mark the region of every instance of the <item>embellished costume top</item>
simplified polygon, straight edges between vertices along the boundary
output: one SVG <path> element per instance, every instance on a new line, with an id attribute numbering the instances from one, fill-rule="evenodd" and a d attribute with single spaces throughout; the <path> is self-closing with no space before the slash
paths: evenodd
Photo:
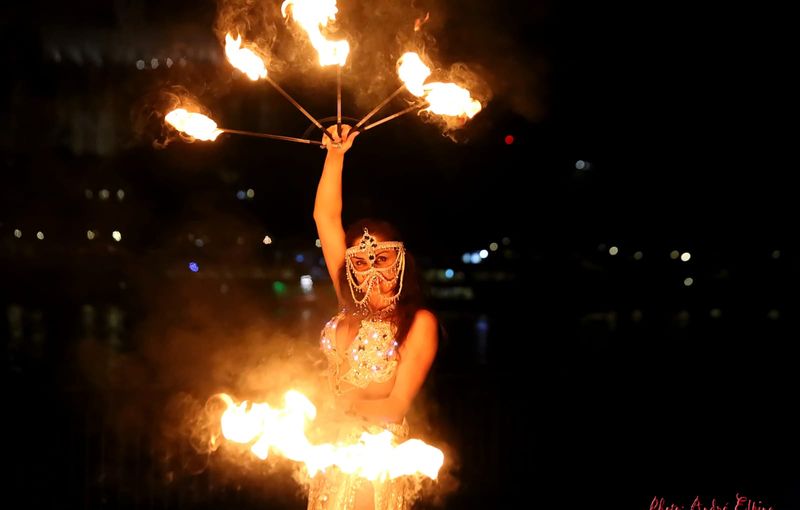
<path id="1" fill-rule="evenodd" d="M 378 318 L 361 319 L 357 334 L 346 351 L 338 352 L 336 341 L 336 329 L 347 313 L 343 309 L 324 326 L 321 336 L 321 347 L 328 360 L 331 385 L 335 394 L 340 395 L 356 388 L 365 388 L 372 382 L 381 383 L 390 380 L 394 375 L 398 362 L 396 334 L 396 327 L 391 321 Z M 341 385 L 343 381 L 348 385 Z"/>

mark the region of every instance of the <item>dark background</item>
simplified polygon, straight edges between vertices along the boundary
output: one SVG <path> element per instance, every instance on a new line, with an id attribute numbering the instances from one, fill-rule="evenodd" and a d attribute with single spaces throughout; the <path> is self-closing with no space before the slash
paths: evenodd
<path id="1" fill-rule="evenodd" d="M 649 508 L 654 495 L 688 509 L 695 497 L 735 507 L 737 493 L 778 509 L 798 508 L 796 389 L 798 249 L 789 109 L 782 74 L 792 60 L 783 59 L 780 14 L 726 6 L 630 4 L 574 1 L 469 1 L 340 3 L 352 41 L 362 41 L 344 78 L 344 114 L 357 118 L 398 86 L 391 72 L 417 12 L 431 12 L 425 47 L 442 67 L 463 61 L 493 93 L 484 110 L 449 139 L 437 125 L 410 114 L 362 135 L 347 157 L 344 187 L 345 221 L 372 215 L 395 221 L 422 267 L 429 299 L 446 332 L 416 415 L 421 435 L 448 448 L 452 461 L 440 485 L 421 507 L 501 508 L 520 497 L 526 506 Z M 335 310 L 310 211 L 324 153 L 311 146 L 225 135 L 212 144 L 175 141 L 160 150 L 159 93 L 182 85 L 226 127 L 293 136 L 314 134 L 307 121 L 272 89 L 232 73 L 214 33 L 215 2 L 120 1 L 32 2 L 3 5 L 2 183 L 0 187 L 0 331 L 6 346 L 9 497 L 14 508 L 304 508 L 303 496 L 281 470 L 253 467 L 242 473 L 191 448 L 184 421 L 212 391 L 250 391 L 241 374 L 315 346 L 321 326 Z M 334 74 L 307 65 L 284 29 L 278 40 L 288 58 L 272 76 L 319 118 L 335 114 Z M 307 273 L 315 282 L 314 292 L 303 293 L 298 282 Z M 484 248 L 489 255 L 478 264 L 465 262 Z M 235 358 L 243 363 L 240 373 L 227 366 Z M 381 114 L 402 108 L 399 98 Z"/>

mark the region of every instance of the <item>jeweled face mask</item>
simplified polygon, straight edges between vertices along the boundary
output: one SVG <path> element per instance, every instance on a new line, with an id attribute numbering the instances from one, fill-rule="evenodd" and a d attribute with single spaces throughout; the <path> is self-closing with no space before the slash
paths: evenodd
<path id="1" fill-rule="evenodd" d="M 405 250 L 402 242 L 390 241 L 378 242 L 365 227 L 364 233 L 358 245 L 348 248 L 345 255 L 346 273 L 348 282 L 354 302 L 361 307 L 366 306 L 367 300 L 372 292 L 381 293 L 381 287 L 395 288 L 396 292 L 387 298 L 391 304 L 397 303 L 402 289 L 405 261 Z"/>

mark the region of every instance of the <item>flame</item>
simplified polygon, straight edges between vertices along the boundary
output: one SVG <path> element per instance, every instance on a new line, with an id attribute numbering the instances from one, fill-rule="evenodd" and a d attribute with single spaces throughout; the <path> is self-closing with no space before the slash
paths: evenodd
<path id="1" fill-rule="evenodd" d="M 194 112 L 189 112 L 182 108 L 178 108 L 171 111 L 165 116 L 165 120 L 179 131 L 199 140 L 214 141 L 223 131 L 218 129 L 216 122 L 202 114 Z"/>
<path id="2" fill-rule="evenodd" d="M 414 95 L 425 99 L 429 105 L 426 110 L 436 114 L 449 116 L 473 118 L 482 108 L 480 102 L 470 96 L 470 92 L 466 89 L 453 83 L 424 83 L 431 73 L 430 69 L 415 52 L 407 52 L 401 56 L 398 62 L 398 74 L 408 90 Z"/>
<path id="3" fill-rule="evenodd" d="M 425 65 L 417 53 L 411 52 L 407 52 L 401 56 L 398 62 L 398 74 L 400 78 L 405 84 L 406 88 L 415 96 L 420 97 L 424 95 L 423 82 L 430 76 L 431 72 L 430 68 Z"/>
<path id="4" fill-rule="evenodd" d="M 247 75 L 253 81 L 267 77 L 267 71 L 265 63 L 258 53 L 249 48 L 242 48 L 242 40 L 240 35 L 234 40 L 229 32 L 226 36 L 225 54 L 227 58 L 232 65 Z"/>
<path id="5" fill-rule="evenodd" d="M 414 30 L 415 32 L 420 31 L 423 25 L 429 21 L 430 17 L 430 13 L 428 11 L 423 19 L 418 17 L 415 21 Z"/>
<path id="6" fill-rule="evenodd" d="M 320 65 L 325 66 L 336 64 L 344 67 L 350 50 L 347 40 L 332 41 L 326 40 L 320 29 L 326 27 L 329 21 L 335 21 L 337 11 L 336 0 L 285 0 L 281 6 L 282 15 L 287 18 L 291 6 L 291 15 L 294 19 L 307 33 L 311 43 L 318 52 Z"/>
<path id="7" fill-rule="evenodd" d="M 445 457 L 440 450 L 416 439 L 411 439 L 396 445 L 392 433 L 386 430 L 376 434 L 363 432 L 357 442 L 346 444 L 312 444 L 305 435 L 306 426 L 316 417 L 316 408 L 302 393 L 292 390 L 284 395 L 285 406 L 281 409 L 271 407 L 265 403 L 253 403 L 249 405 L 247 401 L 237 404 L 226 394 L 219 395 L 228 406 L 221 419 L 223 437 L 231 441 L 244 444 L 251 444 L 250 449 L 258 458 L 266 459 L 271 450 L 291 460 L 304 463 L 311 477 L 335 464 L 345 473 L 354 474 L 370 480 L 391 479 L 406 475 L 423 475 L 436 480 Z"/>
<path id="8" fill-rule="evenodd" d="M 425 98 L 430 105 L 427 110 L 436 114 L 452 116 L 465 116 L 471 119 L 480 111 L 482 107 L 480 102 L 472 98 L 469 91 L 453 83 L 436 83 L 425 84 L 424 88 L 426 92 Z"/>

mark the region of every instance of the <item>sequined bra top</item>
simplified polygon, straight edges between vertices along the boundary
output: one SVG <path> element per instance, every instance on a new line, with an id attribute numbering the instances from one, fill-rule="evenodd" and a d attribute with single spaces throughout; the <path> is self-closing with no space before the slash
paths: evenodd
<path id="1" fill-rule="evenodd" d="M 381 383 L 390 380 L 394 375 L 397 365 L 397 349 L 398 343 L 395 339 L 396 329 L 392 322 L 379 319 L 362 319 L 357 334 L 345 352 L 338 352 L 336 344 L 336 332 L 338 324 L 345 315 L 345 311 L 341 311 L 326 324 L 321 333 L 321 347 L 327 358 L 334 392 L 339 395 L 355 388 L 366 388 L 371 382 Z M 341 381 L 351 384 L 349 388 L 341 388 Z M 349 367 L 345 373 L 341 373 L 345 361 Z"/>

